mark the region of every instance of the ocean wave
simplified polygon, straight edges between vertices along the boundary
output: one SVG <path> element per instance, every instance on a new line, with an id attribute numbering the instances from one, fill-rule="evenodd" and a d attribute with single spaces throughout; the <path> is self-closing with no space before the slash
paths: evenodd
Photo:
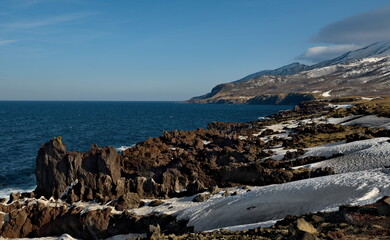
<path id="1" fill-rule="evenodd" d="M 32 187 L 26 188 L 8 188 L 0 189 L 0 199 L 2 198 L 6 198 L 7 200 L 9 199 L 9 195 L 13 192 L 13 193 L 22 192 L 20 193 L 25 192 L 30 192 L 34 190 L 35 190 L 36 186 Z"/>
<path id="2" fill-rule="evenodd" d="M 128 146 L 121 146 L 117 148 L 115 148 L 116 151 L 121 152 L 125 151 L 127 149 L 131 148 L 135 146 L 135 144 Z"/>
<path id="3" fill-rule="evenodd" d="M 262 120 L 263 121 L 268 120 L 271 118 L 267 117 L 258 117 L 258 120 Z"/>

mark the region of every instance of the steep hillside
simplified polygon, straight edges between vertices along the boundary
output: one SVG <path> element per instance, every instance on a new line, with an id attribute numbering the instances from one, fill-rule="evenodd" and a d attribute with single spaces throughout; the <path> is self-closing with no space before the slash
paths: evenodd
<path id="1" fill-rule="evenodd" d="M 300 101 L 321 97 L 360 96 L 367 96 L 388 95 L 390 92 L 390 42 L 384 42 L 376 43 L 361 49 L 344 54 L 337 58 L 317 64 L 312 66 L 308 66 L 296 63 L 274 70 L 267 70 L 252 74 L 244 78 L 234 82 L 225 84 L 221 84 L 213 88 L 210 93 L 187 100 L 191 103 L 200 103 L 257 104 L 294 104 Z"/>

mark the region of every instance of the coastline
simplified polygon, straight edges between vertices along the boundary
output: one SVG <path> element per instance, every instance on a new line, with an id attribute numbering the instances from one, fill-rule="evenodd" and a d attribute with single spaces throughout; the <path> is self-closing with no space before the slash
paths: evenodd
<path id="1" fill-rule="evenodd" d="M 307 233 L 319 237 L 330 232 L 313 223 L 318 234 L 301 230 L 297 224 L 298 218 L 284 219 L 275 226 L 282 226 L 286 221 L 300 231 L 278 232 L 281 228 L 256 228 L 258 232 L 244 230 L 230 233 L 224 232 L 198 233 L 207 230 L 281 219 L 290 214 L 298 215 L 327 210 L 346 204 L 372 204 L 382 198 L 378 205 L 386 204 L 385 195 L 390 195 L 386 190 L 389 183 L 383 181 L 378 186 L 374 180 L 371 187 L 362 187 L 362 183 L 356 182 L 356 188 L 363 190 L 349 200 L 342 198 L 347 196 L 341 195 L 324 206 L 299 212 L 287 212 L 283 215 L 269 214 L 276 219 L 262 219 L 262 210 L 255 204 L 269 204 L 256 201 L 256 193 L 265 189 L 277 189 L 271 186 L 294 186 L 300 188 L 304 185 L 311 186 L 312 182 L 323 179 L 344 176 L 328 166 L 326 161 L 344 157 L 350 154 L 361 154 L 359 146 L 352 152 L 336 150 L 326 156 L 309 154 L 315 150 L 309 148 L 333 144 L 360 143 L 375 147 L 386 146 L 380 151 L 387 151 L 390 137 L 388 97 L 381 99 L 372 99 L 361 102 L 350 102 L 346 99 L 307 102 L 291 110 L 271 115 L 269 120 L 244 123 L 228 123 L 212 122 L 207 129 L 165 132 L 162 136 L 144 141 L 118 155 L 117 151 L 109 146 L 101 148 L 94 146 L 86 153 L 68 152 L 60 137 L 42 146 L 37 158 L 37 188 L 33 193 L 14 194 L 8 204 L 0 204 L 4 223 L 0 235 L 6 237 L 34 237 L 60 235 L 64 233 L 83 238 L 105 238 L 116 235 L 129 233 L 123 225 L 123 221 L 139 227 L 135 230 L 157 239 L 169 239 L 169 234 L 176 234 L 179 239 L 193 239 L 195 235 L 187 234 L 194 231 L 206 239 L 218 236 L 245 234 L 252 238 L 265 239 L 278 234 L 297 237 Z M 226 222 L 230 215 L 218 214 L 219 220 L 202 212 L 204 208 L 214 211 L 228 211 L 216 207 L 217 202 L 226 206 L 231 204 L 229 198 L 242 201 L 241 206 L 256 210 L 234 222 Z M 371 177 L 384 180 L 389 173 L 386 169 L 390 161 L 387 157 L 379 166 L 369 165 L 367 169 L 347 169 L 344 182 L 352 181 L 363 173 L 372 173 Z M 83 225 L 104 215 L 100 223 L 90 225 L 87 232 L 69 228 L 61 216 L 69 215 L 75 223 Z M 43 219 L 27 226 L 17 218 L 23 215 L 29 219 L 44 212 L 49 215 Z M 364 116 L 375 116 L 385 118 L 383 125 L 374 124 L 374 117 L 365 120 Z M 44 228 L 46 218 L 57 219 Z M 52 216 L 53 209 L 59 207 L 63 210 Z M 320 162 L 323 168 L 310 167 Z M 368 155 L 374 165 L 375 155 Z M 318 183 L 318 194 L 324 183 Z M 310 222 L 307 215 L 302 215 L 306 222 Z M 350 234 L 345 227 L 341 234 Z M 326 219 L 323 212 L 316 214 Z M 169 199 L 178 199 L 179 205 Z M 212 221 L 214 225 L 207 223 L 207 217 Z M 288 199 L 292 195 L 279 195 Z M 355 224 L 345 223 L 354 229 Z M 379 140 L 368 143 L 368 139 Z M 208 227 L 200 227 L 199 222 Z M 379 152 L 373 147 L 373 153 Z M 286 207 L 276 206 L 280 210 Z"/>

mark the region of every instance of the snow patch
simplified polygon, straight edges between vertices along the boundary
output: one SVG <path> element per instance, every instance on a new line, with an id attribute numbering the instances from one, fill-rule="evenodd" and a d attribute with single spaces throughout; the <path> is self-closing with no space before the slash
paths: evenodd
<path id="1" fill-rule="evenodd" d="M 340 108 L 349 108 L 354 105 L 350 104 L 344 105 L 340 104 L 342 105 L 337 105 L 329 104 L 328 106 L 331 108 L 339 109 Z"/>
<path id="2" fill-rule="evenodd" d="M 343 156 L 338 157 L 307 165 L 301 166 L 299 167 L 312 168 L 317 168 L 332 167 L 336 173 L 342 173 L 379 168 L 390 165 L 390 144 L 388 141 L 390 138 L 382 137 L 384 138 L 377 138 L 347 143 L 343 142 L 336 143 L 320 146 L 304 149 L 308 151 L 301 158 L 312 156 L 317 156 L 330 157 L 336 154 L 343 154 Z"/>
<path id="3" fill-rule="evenodd" d="M 324 91 L 321 95 L 321 96 L 326 97 L 330 97 L 331 96 L 330 93 L 332 90 L 329 91 L 325 92 Z"/>
<path id="4" fill-rule="evenodd" d="M 348 204 L 366 204 L 371 203 L 377 200 L 382 196 L 390 194 L 390 171 L 385 169 L 379 169 L 375 170 L 371 170 L 320 177 L 282 184 L 259 187 L 253 187 L 252 191 L 244 193 L 240 195 L 212 199 L 189 208 L 177 212 L 178 219 L 185 219 L 189 220 L 188 226 L 194 226 L 195 231 L 201 231 L 253 223 L 276 220 L 284 217 L 287 215 L 294 215 L 320 211 L 328 211 L 336 208 L 341 205 Z M 381 194 L 372 194 L 373 188 L 377 188 Z"/>
<path id="5" fill-rule="evenodd" d="M 361 201 L 365 201 L 376 197 L 379 193 L 381 191 L 377 188 L 375 187 L 370 191 L 365 194 L 365 195 L 358 199 L 357 198 L 357 202 Z"/>
<path id="6" fill-rule="evenodd" d="M 379 117 L 375 115 L 366 115 L 368 116 L 364 116 L 357 118 L 351 120 L 343 123 L 340 125 L 346 125 L 350 126 L 357 125 L 365 127 L 376 128 L 381 128 L 390 129 L 390 118 L 384 117 Z"/>

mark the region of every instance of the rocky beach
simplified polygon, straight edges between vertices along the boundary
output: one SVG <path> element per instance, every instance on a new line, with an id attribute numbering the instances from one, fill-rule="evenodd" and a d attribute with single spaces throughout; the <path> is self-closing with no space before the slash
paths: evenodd
<path id="1" fill-rule="evenodd" d="M 389 239 L 390 232 L 390 98 L 386 96 L 376 97 L 350 97 L 314 100 L 300 103 L 293 110 L 281 111 L 262 120 L 244 123 L 211 122 L 206 129 L 164 132 L 160 137 L 150 138 L 120 152 L 111 147 L 92 146 L 88 152 L 69 152 L 66 147 L 66 139 L 55 137 L 40 147 L 36 160 L 36 188 L 33 192 L 13 193 L 0 204 L 0 236 L 4 238 L 29 238 L 62 236 L 63 239 L 248 239 Z"/>

